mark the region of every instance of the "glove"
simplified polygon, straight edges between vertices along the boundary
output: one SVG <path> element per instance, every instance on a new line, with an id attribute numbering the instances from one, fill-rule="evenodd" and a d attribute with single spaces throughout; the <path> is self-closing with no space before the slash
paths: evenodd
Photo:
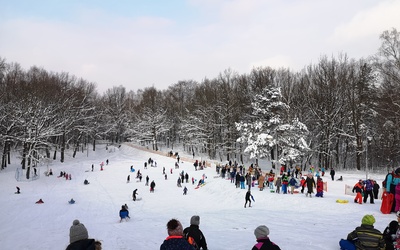
<path id="1" fill-rule="evenodd" d="M 392 240 L 395 240 L 396 238 L 396 234 L 392 234 L 391 237 Z"/>

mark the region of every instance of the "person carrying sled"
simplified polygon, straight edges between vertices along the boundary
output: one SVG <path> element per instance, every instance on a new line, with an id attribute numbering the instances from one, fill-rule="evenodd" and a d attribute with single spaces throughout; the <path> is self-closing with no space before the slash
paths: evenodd
<path id="1" fill-rule="evenodd" d="M 356 203 L 362 204 L 362 199 L 363 201 L 362 194 L 362 193 L 364 189 L 363 184 L 363 182 L 360 178 L 359 182 L 357 182 L 354 186 L 352 190 L 353 193 L 356 192 L 356 196 L 354 200 L 355 204 Z"/>
<path id="2" fill-rule="evenodd" d="M 120 212 L 119 210 L 120 221 L 121 223 L 123 219 L 128 220 L 126 219 L 130 219 L 129 212 L 125 206 L 126 205 L 122 205 Z"/>
<path id="3" fill-rule="evenodd" d="M 198 215 L 194 215 L 193 217 L 192 215 L 190 222 L 190 226 L 184 229 L 183 234 L 190 244 L 196 249 L 200 249 L 207 250 L 207 245 L 205 237 L 202 232 L 199 228 L 200 221 L 200 217 Z"/>
<path id="4" fill-rule="evenodd" d="M 398 168 L 394 171 L 392 171 L 392 173 L 387 174 L 387 175 L 384 182 L 383 181 L 384 192 L 392 193 L 395 198 L 396 194 L 396 185 L 400 183 L 400 168 Z M 392 205 L 391 212 L 395 212 L 396 203 L 398 202 L 394 201 Z"/>
<path id="5" fill-rule="evenodd" d="M 264 225 L 260 225 L 254 230 L 254 234 L 258 243 L 253 246 L 252 250 L 280 250 L 280 247 L 274 243 L 269 239 L 269 228 Z"/>
<path id="6" fill-rule="evenodd" d="M 356 227 L 353 231 L 349 233 L 346 240 L 342 239 L 340 240 L 339 244 L 342 250 L 355 250 L 368 249 L 385 250 L 385 241 L 382 234 L 379 230 L 375 229 L 373 225 L 375 223 L 375 219 L 373 215 L 366 214 L 362 219 L 361 226 Z"/>

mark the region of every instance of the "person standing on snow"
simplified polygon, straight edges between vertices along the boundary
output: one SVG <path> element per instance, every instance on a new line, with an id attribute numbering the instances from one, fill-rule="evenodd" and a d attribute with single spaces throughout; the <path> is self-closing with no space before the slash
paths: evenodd
<path id="1" fill-rule="evenodd" d="M 373 184 L 374 185 L 372 180 L 371 179 L 367 179 L 365 182 L 365 186 L 364 191 L 365 191 L 363 201 L 365 204 L 368 199 L 368 195 L 370 198 L 370 203 L 373 204 L 374 204 L 373 188 Z"/>
<path id="2" fill-rule="evenodd" d="M 332 181 L 334 181 L 335 171 L 333 168 L 331 168 L 330 173 Z"/>
<path id="3" fill-rule="evenodd" d="M 136 198 L 137 194 L 138 196 L 137 190 L 136 188 L 133 192 L 132 197 L 134 202 L 135 201 L 136 201 L 137 196 Z"/>
<path id="4" fill-rule="evenodd" d="M 316 185 L 315 181 L 312 174 L 310 172 L 307 176 L 306 180 L 307 190 L 308 188 L 306 195 L 306 196 L 310 195 L 310 199 L 312 197 L 313 189 Z"/>
<path id="5" fill-rule="evenodd" d="M 363 186 L 363 182 L 360 178 L 359 182 L 357 182 L 354 186 L 352 190 L 353 194 L 356 190 L 356 196 L 354 200 L 355 204 L 356 203 L 362 204 L 362 193 L 364 188 Z"/>
<path id="6" fill-rule="evenodd" d="M 199 249 L 208 250 L 207 245 L 205 237 L 202 232 L 199 228 L 200 221 L 200 217 L 196 215 L 195 215 L 191 217 L 190 223 L 190 227 L 185 228 L 183 232 L 183 233 L 185 237 L 191 244 L 196 246 L 197 248 L 195 249 Z M 194 244 L 189 241 L 191 241 L 191 237 L 194 242 Z"/>
<path id="7" fill-rule="evenodd" d="M 245 198 L 245 203 L 244 205 L 245 209 L 248 201 L 249 203 L 249 207 L 251 207 L 251 196 L 252 198 L 251 192 L 249 189 L 246 193 Z"/>
<path id="8" fill-rule="evenodd" d="M 156 185 L 154 181 L 155 180 L 153 180 L 150 185 L 150 192 L 153 193 L 154 193 L 154 189 Z"/>

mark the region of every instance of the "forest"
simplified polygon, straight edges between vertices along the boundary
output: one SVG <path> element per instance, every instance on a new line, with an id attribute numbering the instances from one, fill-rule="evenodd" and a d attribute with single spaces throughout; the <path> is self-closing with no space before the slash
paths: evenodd
<path id="1" fill-rule="evenodd" d="M 125 86 L 114 86 L 100 95 L 96 89 L 96 84 L 65 72 L 53 72 L 34 66 L 25 70 L 16 62 L 9 62 L 0 56 L 0 132 L 1 170 L 11 164 L 10 152 L 17 151 L 20 157 L 22 168 L 33 167 L 47 159 L 64 162 L 65 149 L 72 149 L 74 154 L 96 149 L 96 143 L 103 142 L 118 144 L 129 141 L 156 150 L 172 151 L 175 145 L 182 145 L 184 150 L 193 155 L 201 153 L 209 158 L 223 162 L 231 160 L 242 164 L 249 159 L 270 159 L 274 164 L 301 165 L 304 169 L 311 165 L 325 168 L 389 170 L 399 165 L 400 157 L 400 33 L 394 28 L 384 31 L 380 36 L 381 44 L 376 53 L 360 59 L 352 59 L 343 53 L 335 57 L 321 56 L 318 63 L 307 65 L 298 73 L 286 68 L 273 69 L 267 66 L 252 69 L 250 73 L 239 73 L 229 69 L 222 70 L 218 76 L 197 82 L 192 80 L 183 80 L 170 85 L 166 90 L 158 90 L 155 86 L 135 91 L 126 91 Z"/>

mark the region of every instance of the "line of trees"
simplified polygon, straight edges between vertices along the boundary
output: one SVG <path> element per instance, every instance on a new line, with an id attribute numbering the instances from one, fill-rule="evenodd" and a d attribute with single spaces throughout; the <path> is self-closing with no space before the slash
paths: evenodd
<path id="1" fill-rule="evenodd" d="M 229 69 L 223 71 L 217 77 L 197 82 L 190 80 L 180 81 L 161 91 L 153 87 L 127 92 L 124 86 L 113 87 L 100 96 L 94 84 L 66 73 L 55 73 L 34 66 L 25 71 L 18 63 L 9 63 L 0 56 L 0 129 L 1 169 L 10 164 L 10 152 L 14 147 L 20 154 L 22 168 L 36 166 L 43 158 L 64 160 L 64 153 L 67 148 L 72 148 L 75 154 L 81 150 L 96 149 L 97 140 L 106 140 L 112 143 L 120 143 L 124 141 L 133 141 L 157 150 L 172 148 L 178 143 L 188 152 L 207 154 L 211 159 L 244 161 L 246 157 L 262 158 L 266 157 L 282 164 L 301 164 L 304 168 L 310 164 L 326 167 L 362 169 L 366 167 L 383 168 L 395 167 L 399 164 L 400 138 L 400 34 L 395 28 L 380 35 L 382 43 L 376 54 L 359 60 L 349 59 L 345 53 L 331 58 L 322 55 L 318 63 L 308 65 L 298 73 L 284 68 L 259 67 L 246 74 L 240 74 Z"/>

